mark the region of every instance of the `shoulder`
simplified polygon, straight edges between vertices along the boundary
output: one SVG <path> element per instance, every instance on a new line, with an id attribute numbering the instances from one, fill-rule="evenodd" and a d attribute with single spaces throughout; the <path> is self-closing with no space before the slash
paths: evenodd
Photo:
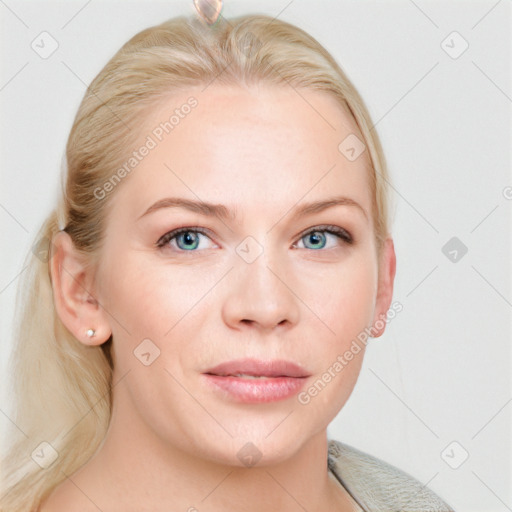
<path id="1" fill-rule="evenodd" d="M 364 510 L 370 512 L 394 510 L 406 510 L 412 512 L 453 512 L 453 509 L 438 496 L 415 478 L 394 466 L 378 458 L 339 441 L 331 440 L 329 444 L 328 461 L 329 467 Z"/>

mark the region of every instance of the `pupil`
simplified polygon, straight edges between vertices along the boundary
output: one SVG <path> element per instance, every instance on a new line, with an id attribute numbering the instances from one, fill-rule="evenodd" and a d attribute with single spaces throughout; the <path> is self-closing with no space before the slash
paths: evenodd
<path id="1" fill-rule="evenodd" d="M 313 232 L 309 234 L 309 242 L 314 245 L 321 245 L 322 248 L 323 246 L 322 242 L 323 242 L 322 238 L 324 235 L 320 232 Z"/>
<path id="2" fill-rule="evenodd" d="M 318 234 L 314 233 L 312 233 L 311 236 L 310 240 L 311 240 L 313 244 L 317 244 L 321 242 L 320 240 L 320 236 Z"/>
<path id="3" fill-rule="evenodd" d="M 191 232 L 187 232 L 183 234 L 184 238 L 184 241 L 186 245 L 193 245 L 195 240 L 194 241 L 194 237 Z"/>

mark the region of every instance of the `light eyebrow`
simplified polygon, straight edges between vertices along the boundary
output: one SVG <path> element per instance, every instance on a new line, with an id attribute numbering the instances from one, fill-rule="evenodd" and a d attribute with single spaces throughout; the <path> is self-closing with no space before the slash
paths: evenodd
<path id="1" fill-rule="evenodd" d="M 163 208 L 182 208 L 206 216 L 216 217 L 220 219 L 229 220 L 235 220 L 237 215 L 237 211 L 231 211 L 223 205 L 201 201 L 196 201 L 183 198 L 173 197 L 167 197 L 159 200 L 149 207 L 139 218 L 139 219 L 153 212 Z M 342 196 L 337 196 L 325 200 L 306 203 L 298 206 L 293 209 L 293 216 L 299 218 L 314 214 L 335 206 L 355 206 L 367 218 L 369 218 L 364 208 L 356 201 L 350 198 Z"/>
<path id="2" fill-rule="evenodd" d="M 234 220 L 236 216 L 236 212 L 230 212 L 224 205 L 205 202 L 203 201 L 195 201 L 183 198 L 169 197 L 157 201 L 146 210 L 139 218 L 139 219 L 153 212 L 163 208 L 183 208 L 202 215 L 216 217 L 220 219 Z"/>
<path id="3" fill-rule="evenodd" d="M 368 220 L 368 214 L 361 204 L 351 198 L 342 196 L 337 196 L 324 200 L 302 204 L 293 210 L 293 215 L 297 217 L 302 217 L 323 211 L 324 210 L 332 207 L 341 205 L 344 206 L 355 206 Z"/>

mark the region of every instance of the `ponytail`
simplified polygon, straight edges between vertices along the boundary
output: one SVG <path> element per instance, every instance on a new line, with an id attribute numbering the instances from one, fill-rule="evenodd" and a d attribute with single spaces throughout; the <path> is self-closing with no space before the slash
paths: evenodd
<path id="1" fill-rule="evenodd" d="M 33 512 L 55 486 L 85 463 L 94 452 L 105 435 L 110 415 L 110 391 L 111 368 L 102 348 L 82 345 L 62 324 L 55 311 L 49 270 L 52 237 L 63 223 L 55 209 L 48 217 L 35 237 L 34 244 L 25 261 L 16 299 L 16 313 L 14 334 L 16 342 L 11 362 L 15 408 L 11 418 L 14 424 L 8 437 L 10 441 L 9 451 L 2 465 L 1 512 Z"/>

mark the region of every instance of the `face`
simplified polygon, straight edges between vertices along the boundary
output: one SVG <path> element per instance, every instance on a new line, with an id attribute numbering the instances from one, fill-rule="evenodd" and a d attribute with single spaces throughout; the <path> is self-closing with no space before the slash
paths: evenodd
<path id="1" fill-rule="evenodd" d="M 114 400 L 127 425 L 139 423 L 164 443 L 203 458 L 241 465 L 239 450 L 247 443 L 269 463 L 290 457 L 327 426 L 348 399 L 360 371 L 365 346 L 340 370 L 340 359 L 360 333 L 389 305 L 378 301 L 379 270 L 372 219 L 372 199 L 369 188 L 367 151 L 351 162 L 337 148 L 350 133 L 362 137 L 352 119 L 328 94 L 267 85 L 246 89 L 213 84 L 204 90 L 194 89 L 165 100 L 145 118 L 141 145 L 150 136 L 157 143 L 113 192 L 97 276 L 99 302 L 109 311 L 115 362 L 115 377 Z M 192 95 L 198 103 L 167 133 L 154 130 L 178 108 Z M 317 383 L 316 392 L 307 392 Z"/>

